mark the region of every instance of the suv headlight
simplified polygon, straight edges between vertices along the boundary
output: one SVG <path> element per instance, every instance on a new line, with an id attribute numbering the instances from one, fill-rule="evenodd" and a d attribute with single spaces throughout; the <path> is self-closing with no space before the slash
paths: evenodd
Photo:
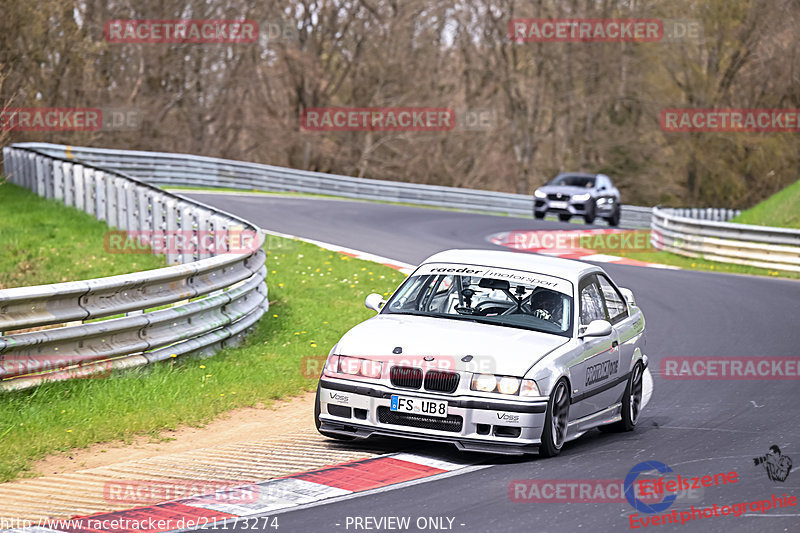
<path id="1" fill-rule="evenodd" d="M 570 198 L 574 201 L 576 201 L 580 202 L 589 200 L 591 196 L 590 193 L 585 193 L 583 194 L 575 195 Z"/>
<path id="2" fill-rule="evenodd" d="M 539 390 L 534 380 L 526 379 L 521 379 L 510 376 L 502 376 L 487 374 L 473 374 L 470 388 L 471 390 L 509 395 L 532 396 L 540 396 Z"/>
<path id="3" fill-rule="evenodd" d="M 534 193 L 534 197 L 542 199 L 546 198 L 546 194 L 543 192 L 537 189 Z"/>
<path id="4" fill-rule="evenodd" d="M 326 370 L 330 372 L 372 378 L 376 379 L 381 377 L 382 369 L 382 362 L 373 360 L 339 355 L 331 355 L 326 363 Z"/>

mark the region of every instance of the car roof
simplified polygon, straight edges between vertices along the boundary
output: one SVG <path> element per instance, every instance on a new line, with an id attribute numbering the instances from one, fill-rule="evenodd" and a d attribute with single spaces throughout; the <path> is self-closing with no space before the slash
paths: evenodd
<path id="1" fill-rule="evenodd" d="M 523 252 L 494 250 L 458 249 L 452 249 L 435 254 L 426 259 L 422 264 L 435 262 L 440 263 L 458 263 L 499 268 L 506 268 L 554 276 L 576 282 L 586 273 L 603 271 L 598 266 L 579 261 Z"/>

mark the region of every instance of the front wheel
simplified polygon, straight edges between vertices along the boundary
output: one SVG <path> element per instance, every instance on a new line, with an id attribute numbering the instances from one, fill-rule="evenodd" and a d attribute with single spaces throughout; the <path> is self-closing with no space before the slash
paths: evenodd
<path id="1" fill-rule="evenodd" d="M 621 210 L 619 206 L 617 206 L 617 207 L 612 215 L 612 216 L 607 218 L 607 221 L 610 226 L 618 226 L 620 222 L 621 218 Z"/>
<path id="2" fill-rule="evenodd" d="M 595 205 L 592 201 L 592 203 L 587 204 L 587 208 L 583 217 L 586 224 L 592 224 L 594 221 L 596 216 L 595 209 Z"/>
<path id="3" fill-rule="evenodd" d="M 544 428 L 542 434 L 542 441 L 539 450 L 539 454 L 544 457 L 552 457 L 559 454 L 566 439 L 569 414 L 569 406 L 570 402 L 569 393 L 566 380 L 562 377 L 556 384 L 549 398 Z"/>

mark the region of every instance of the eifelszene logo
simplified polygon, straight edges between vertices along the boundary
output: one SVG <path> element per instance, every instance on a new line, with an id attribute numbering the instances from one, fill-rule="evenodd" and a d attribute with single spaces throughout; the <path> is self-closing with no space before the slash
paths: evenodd
<path id="1" fill-rule="evenodd" d="M 778 445 L 772 445 L 764 456 L 753 458 L 755 466 L 763 465 L 770 480 L 784 482 L 787 478 L 792 468 L 792 460 L 787 456 L 782 454 Z"/>

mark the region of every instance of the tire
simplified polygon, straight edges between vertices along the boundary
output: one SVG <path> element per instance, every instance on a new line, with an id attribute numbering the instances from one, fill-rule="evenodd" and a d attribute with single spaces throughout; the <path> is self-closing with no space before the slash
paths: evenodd
<path id="1" fill-rule="evenodd" d="M 587 208 L 586 212 L 583 217 L 586 224 L 592 224 L 594 221 L 596 216 L 595 213 L 595 204 L 592 202 Z"/>
<path id="2" fill-rule="evenodd" d="M 615 211 L 612 215 L 612 216 L 607 218 L 607 221 L 610 226 L 618 226 L 620 222 L 621 216 L 621 207 L 617 206 Z"/>
<path id="3" fill-rule="evenodd" d="M 556 384 L 551 394 L 548 402 L 544 428 L 542 432 L 541 444 L 539 448 L 539 455 L 543 457 L 554 457 L 560 453 L 566 439 L 569 416 L 569 390 L 566 379 L 562 378 Z"/>
<path id="4" fill-rule="evenodd" d="M 546 212 L 542 212 L 534 211 L 534 218 L 537 219 L 544 219 Z"/>
<path id="5" fill-rule="evenodd" d="M 559 214 L 558 217 L 559 221 L 563 222 L 567 222 L 570 220 L 571 216 L 570 214 Z"/>
<path id="6" fill-rule="evenodd" d="M 336 434 L 331 433 L 322 431 L 320 429 L 321 424 L 319 416 L 321 411 L 320 396 L 320 388 L 318 384 L 315 401 L 315 409 L 314 413 L 315 425 L 318 432 L 322 435 L 326 437 L 338 440 L 347 441 L 354 440 L 354 437 Z"/>
<path id="7" fill-rule="evenodd" d="M 637 424 L 641 408 L 643 385 L 643 378 L 644 368 L 641 362 L 637 362 L 631 372 L 631 374 L 625 389 L 622 404 L 622 420 L 613 424 L 598 427 L 602 432 L 623 432 L 632 431 Z"/>

